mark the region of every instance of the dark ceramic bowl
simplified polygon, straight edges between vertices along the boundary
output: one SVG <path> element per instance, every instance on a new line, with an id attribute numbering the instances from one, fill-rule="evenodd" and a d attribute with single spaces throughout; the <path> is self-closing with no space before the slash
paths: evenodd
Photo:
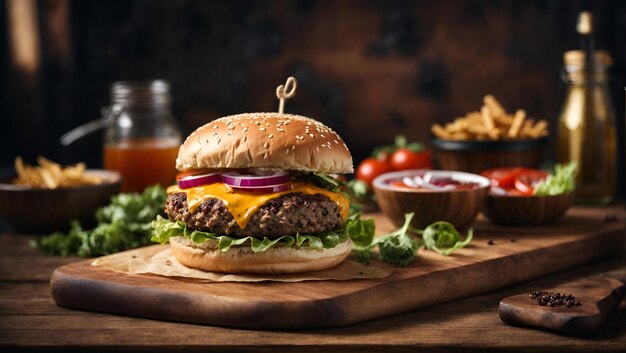
<path id="1" fill-rule="evenodd" d="M 404 222 L 404 214 L 414 212 L 413 226 L 422 229 L 437 221 L 446 221 L 451 223 L 458 229 L 465 229 L 471 225 L 479 212 L 483 209 L 490 184 L 489 179 L 475 174 L 451 171 L 415 170 L 408 170 L 382 174 L 373 180 L 373 186 L 377 201 L 382 211 L 396 226 L 400 227 Z M 412 176 L 418 173 L 423 174 L 427 172 L 432 173 L 436 176 L 446 177 L 450 176 L 459 181 L 479 183 L 478 187 L 470 189 L 450 190 L 444 191 L 418 190 L 394 186 L 389 184 L 390 181 L 400 179 L 405 176 Z"/>
<path id="2" fill-rule="evenodd" d="M 574 191 L 560 195 L 542 196 L 536 196 L 498 195 L 491 193 L 488 195 L 484 212 L 485 216 L 495 224 L 506 225 L 530 226 L 550 223 L 555 221 L 562 216 L 572 204 L 574 199 Z"/>
<path id="3" fill-rule="evenodd" d="M 122 180 L 120 173 L 102 170 L 86 170 L 86 174 L 97 176 L 103 179 L 103 184 L 53 189 L 37 189 L 11 184 L 7 181 L 0 183 L 0 216 L 7 221 L 18 231 L 33 233 L 45 233 L 53 231 L 67 229 L 71 220 L 79 220 L 83 225 L 87 226 L 95 224 L 94 213 L 96 209 L 109 203 L 111 196 L 119 192 Z"/>
<path id="4" fill-rule="evenodd" d="M 509 141 L 505 140 L 498 141 L 484 140 L 485 141 L 475 140 L 469 141 L 432 139 L 432 143 L 435 162 L 438 168 L 446 170 L 455 170 L 473 173 L 479 173 L 485 170 L 500 167 L 518 167 L 539 168 L 541 161 L 544 148 L 548 142 L 548 137 L 543 138 L 526 140 L 513 140 Z"/>

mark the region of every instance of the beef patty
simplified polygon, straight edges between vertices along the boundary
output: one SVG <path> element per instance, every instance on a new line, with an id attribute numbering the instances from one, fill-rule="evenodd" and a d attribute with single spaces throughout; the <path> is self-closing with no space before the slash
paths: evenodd
<path id="1" fill-rule="evenodd" d="M 205 200 L 192 214 L 188 209 L 186 193 L 174 193 L 169 195 L 165 207 L 165 211 L 171 220 L 184 222 L 189 228 L 224 235 L 239 237 L 251 236 L 259 238 L 265 237 L 274 238 L 285 235 L 306 234 L 314 234 L 330 231 L 342 225 L 343 221 L 337 204 L 321 194 L 312 195 L 301 193 L 295 193 L 287 194 L 271 200 L 258 209 L 252 216 L 244 229 L 241 229 L 235 221 L 233 216 L 220 199 L 212 198 Z"/>

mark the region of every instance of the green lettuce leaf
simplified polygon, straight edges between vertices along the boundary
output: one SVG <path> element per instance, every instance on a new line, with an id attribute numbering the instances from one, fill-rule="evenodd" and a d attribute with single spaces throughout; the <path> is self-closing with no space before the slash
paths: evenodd
<path id="1" fill-rule="evenodd" d="M 78 221 L 72 221 L 69 233 L 56 232 L 32 241 L 31 245 L 36 247 L 44 253 L 52 255 L 90 257 L 105 255 L 137 247 L 148 245 L 152 234 L 151 222 L 157 215 L 163 213 L 163 205 L 167 197 L 165 189 L 158 185 L 146 188 L 142 193 L 121 193 L 112 197 L 110 204 L 98 209 L 95 214 L 98 223 L 96 227 L 91 229 L 84 229 Z"/>
<path id="2" fill-rule="evenodd" d="M 556 164 L 554 167 L 554 172 L 536 186 L 534 191 L 534 195 L 543 196 L 563 194 L 574 190 L 577 167 L 575 161 L 567 164 Z"/>
<path id="3" fill-rule="evenodd" d="M 224 252 L 228 250 L 233 246 L 249 245 L 254 252 L 263 252 L 270 248 L 277 246 L 296 247 L 300 247 L 307 246 L 313 249 L 329 249 L 334 247 L 350 238 L 356 243 L 360 244 L 365 241 L 369 244 L 374 234 L 374 225 L 373 220 L 367 220 L 363 221 L 356 217 L 349 219 L 338 229 L 320 234 L 297 234 L 293 236 L 283 236 L 276 239 L 248 237 L 239 237 L 221 236 L 214 233 L 188 229 L 186 225 L 182 222 L 174 222 L 158 216 L 152 223 L 153 233 L 151 240 L 154 242 L 163 244 L 168 242 L 171 237 L 179 236 L 183 236 L 198 244 L 208 241 L 214 241 L 219 249 Z"/>
<path id="4" fill-rule="evenodd" d="M 430 225 L 422 231 L 418 230 L 413 230 L 414 232 L 423 234 L 422 235 L 425 248 L 433 250 L 442 255 L 447 256 L 453 252 L 469 244 L 473 237 L 473 229 L 469 229 L 467 236 L 465 240 L 461 240 L 461 235 L 452 224 L 444 221 L 439 221 Z"/>

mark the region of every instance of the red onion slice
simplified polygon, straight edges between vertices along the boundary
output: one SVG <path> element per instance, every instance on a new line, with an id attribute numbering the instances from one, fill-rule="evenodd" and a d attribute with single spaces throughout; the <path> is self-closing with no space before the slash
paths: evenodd
<path id="1" fill-rule="evenodd" d="M 280 192 L 287 191 L 292 189 L 292 185 L 290 183 L 286 183 L 284 184 L 280 184 L 271 186 L 255 187 L 244 187 L 246 188 L 233 187 L 237 190 L 248 192 L 271 193 L 275 193 Z"/>
<path id="2" fill-rule="evenodd" d="M 290 180 L 289 175 L 286 171 L 276 170 L 256 170 L 251 172 L 253 174 L 245 174 L 234 172 L 230 172 L 222 174 L 222 181 L 229 186 L 242 188 L 255 187 L 265 187 L 288 183 Z"/>
<path id="3" fill-rule="evenodd" d="M 177 181 L 180 188 L 185 189 L 214 183 L 222 181 L 220 173 L 210 173 L 206 174 L 188 176 L 184 177 Z"/>

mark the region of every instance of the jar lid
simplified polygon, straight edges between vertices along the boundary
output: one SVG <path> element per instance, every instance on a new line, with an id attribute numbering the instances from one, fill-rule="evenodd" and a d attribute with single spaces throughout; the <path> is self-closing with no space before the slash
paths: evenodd
<path id="1" fill-rule="evenodd" d="M 577 67 L 583 67 L 585 64 L 586 53 L 582 50 L 571 50 L 565 52 L 563 56 L 564 62 L 566 66 Z M 606 67 L 611 66 L 613 62 L 610 54 L 608 51 L 600 50 L 595 50 L 594 53 L 594 63 L 596 67 Z"/>
<path id="2" fill-rule="evenodd" d="M 150 104 L 158 104 L 169 103 L 171 99 L 169 87 L 169 81 L 157 79 L 155 80 L 130 80 L 114 82 L 111 87 L 111 98 L 114 103 L 118 103 L 126 106 Z"/>

